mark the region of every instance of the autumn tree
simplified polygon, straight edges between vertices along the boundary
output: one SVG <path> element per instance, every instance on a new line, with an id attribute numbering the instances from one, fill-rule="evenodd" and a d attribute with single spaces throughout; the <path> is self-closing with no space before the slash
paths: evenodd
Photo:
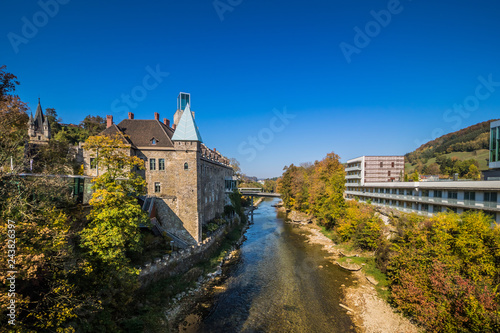
<path id="1" fill-rule="evenodd" d="M 16 171 L 21 171 L 23 167 L 24 147 L 28 132 L 27 125 L 29 118 L 26 113 L 27 107 L 25 103 L 20 100 L 17 96 L 4 95 L 0 101 L 0 170 L 3 166 L 3 172 L 10 172 L 11 163 L 10 165 L 11 157 Z"/>
<path id="2" fill-rule="evenodd" d="M 15 75 L 6 71 L 6 65 L 2 65 L 1 67 L 0 65 L 0 100 L 2 100 L 16 89 L 16 86 L 20 84 L 20 83 Z"/>
<path id="3" fill-rule="evenodd" d="M 234 173 L 238 178 L 242 176 L 240 165 L 239 161 L 235 158 L 230 158 L 229 162 L 231 167 L 233 168 Z"/>
<path id="4" fill-rule="evenodd" d="M 397 239 L 392 247 L 397 251 L 388 267 L 388 275 L 391 282 L 392 300 L 401 310 L 418 321 L 430 331 L 447 331 L 492 332 L 500 330 L 500 297 L 498 290 L 500 283 L 500 230 L 498 226 L 491 228 L 491 218 L 482 212 L 469 212 L 461 215 L 450 213 L 437 215 L 415 226 L 406 229 L 402 237 Z"/>
<path id="5" fill-rule="evenodd" d="M 311 208 L 311 213 L 318 218 L 321 224 L 329 228 L 334 227 L 337 221 L 344 215 L 346 204 L 343 196 L 345 188 L 345 173 L 343 165 L 340 162 L 339 156 L 332 152 L 328 154 L 326 158 L 314 164 L 314 170 L 311 176 L 310 185 L 310 197 L 309 201 Z"/>

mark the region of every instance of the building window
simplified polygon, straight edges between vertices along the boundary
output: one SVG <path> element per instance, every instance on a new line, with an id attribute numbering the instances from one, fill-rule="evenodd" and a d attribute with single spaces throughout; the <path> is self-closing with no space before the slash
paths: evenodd
<path id="1" fill-rule="evenodd" d="M 156 170 L 156 159 L 150 159 L 150 170 Z"/>
<path id="2" fill-rule="evenodd" d="M 489 202 L 497 202 L 497 192 L 485 192 L 484 195 L 484 201 Z"/>
<path id="3" fill-rule="evenodd" d="M 395 167 L 395 163 L 393 161 L 391 164 L 392 169 L 393 168 Z"/>
<path id="4" fill-rule="evenodd" d="M 383 166 L 383 162 L 380 162 L 380 168 L 384 167 Z"/>
<path id="5" fill-rule="evenodd" d="M 161 171 L 165 170 L 165 159 L 159 159 L 159 170 Z"/>
<path id="6" fill-rule="evenodd" d="M 434 190 L 434 197 L 438 198 L 442 198 L 442 191 L 440 190 Z"/>
<path id="7" fill-rule="evenodd" d="M 451 199 L 457 199 L 458 195 L 459 194 L 455 191 L 449 191 L 448 194 L 448 198 Z"/>
<path id="8" fill-rule="evenodd" d="M 184 165 L 184 170 L 188 170 L 188 164 L 187 161 Z"/>
<path id="9" fill-rule="evenodd" d="M 471 192 L 467 191 L 468 192 L 464 192 L 464 199 L 467 200 L 475 201 L 475 192 Z"/>
<path id="10" fill-rule="evenodd" d="M 388 175 L 390 178 L 391 175 L 391 171 L 388 171 Z"/>
<path id="11" fill-rule="evenodd" d="M 155 182 L 154 185 L 154 189 L 155 193 L 157 193 L 161 192 L 161 186 L 160 182 Z"/>
<path id="12" fill-rule="evenodd" d="M 156 145 L 157 144 L 157 140 L 154 138 L 151 140 L 152 144 L 152 145 Z"/>
<path id="13" fill-rule="evenodd" d="M 95 169 L 97 166 L 97 162 L 95 158 L 90 158 L 90 167 L 91 169 Z"/>
<path id="14" fill-rule="evenodd" d="M 429 191 L 427 190 L 422 190 L 422 197 L 428 197 L 429 195 Z"/>

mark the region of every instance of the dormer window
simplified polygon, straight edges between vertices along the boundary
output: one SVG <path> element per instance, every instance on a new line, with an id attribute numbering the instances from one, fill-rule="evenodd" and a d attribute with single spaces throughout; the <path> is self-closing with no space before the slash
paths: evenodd
<path id="1" fill-rule="evenodd" d="M 159 141 L 155 138 L 153 138 L 152 137 L 151 142 L 152 145 L 156 145 L 158 142 Z"/>

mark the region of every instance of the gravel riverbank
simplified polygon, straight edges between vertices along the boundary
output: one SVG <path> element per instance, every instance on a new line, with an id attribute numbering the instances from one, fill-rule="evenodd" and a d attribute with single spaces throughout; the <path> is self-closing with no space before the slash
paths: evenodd
<path id="1" fill-rule="evenodd" d="M 366 275 L 362 270 L 351 272 L 357 279 L 357 283 L 353 286 L 345 289 L 344 303 L 343 306 L 351 317 L 355 324 L 357 332 L 368 333 L 382 332 L 393 333 L 399 333 L 403 332 L 412 333 L 421 331 L 417 327 L 399 313 L 386 302 L 378 296 L 377 292 L 372 284 L 374 280 Z M 328 252 L 331 256 L 324 257 L 336 265 L 338 259 L 343 255 L 334 242 L 323 234 L 319 226 L 311 222 L 311 217 L 299 212 L 292 211 L 288 215 L 292 223 L 299 225 L 302 229 L 309 232 L 307 242 L 313 244 L 317 244 L 322 245 L 324 250 Z"/>

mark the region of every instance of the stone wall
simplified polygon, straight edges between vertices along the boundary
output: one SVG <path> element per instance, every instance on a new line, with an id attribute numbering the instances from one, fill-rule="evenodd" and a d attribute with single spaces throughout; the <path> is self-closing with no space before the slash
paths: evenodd
<path id="1" fill-rule="evenodd" d="M 227 232 L 233 229 L 240 221 L 236 217 L 236 221 L 225 224 L 219 229 L 197 246 L 194 245 L 188 248 L 167 254 L 160 258 L 155 259 L 154 262 L 147 264 L 141 268 L 139 275 L 139 280 L 143 286 L 147 285 L 160 279 L 182 274 L 189 270 L 198 263 L 211 257 L 219 247 Z"/>
<path id="2" fill-rule="evenodd" d="M 203 224 L 215 218 L 218 214 L 222 214 L 226 203 L 225 179 L 232 178 L 233 170 L 227 166 L 212 161 L 204 158 L 201 158 L 201 209 L 201 220 Z"/>
<path id="3" fill-rule="evenodd" d="M 184 240 L 189 244 L 198 244 L 202 239 L 202 224 L 215 218 L 218 214 L 222 214 L 226 203 L 225 180 L 231 178 L 233 174 L 232 168 L 228 165 L 229 161 L 214 149 L 212 151 L 199 142 L 189 141 L 174 141 L 174 147 L 138 147 L 128 153 L 144 160 L 145 169 L 137 172 L 147 181 L 147 193 L 162 200 L 158 205 L 158 220 L 165 229 Z M 89 168 L 91 155 L 89 151 L 84 151 L 84 161 L 85 175 L 96 176 L 97 170 Z M 160 159 L 164 160 L 164 168 L 160 171 Z M 152 159 L 154 159 L 154 168 L 150 168 Z"/>

